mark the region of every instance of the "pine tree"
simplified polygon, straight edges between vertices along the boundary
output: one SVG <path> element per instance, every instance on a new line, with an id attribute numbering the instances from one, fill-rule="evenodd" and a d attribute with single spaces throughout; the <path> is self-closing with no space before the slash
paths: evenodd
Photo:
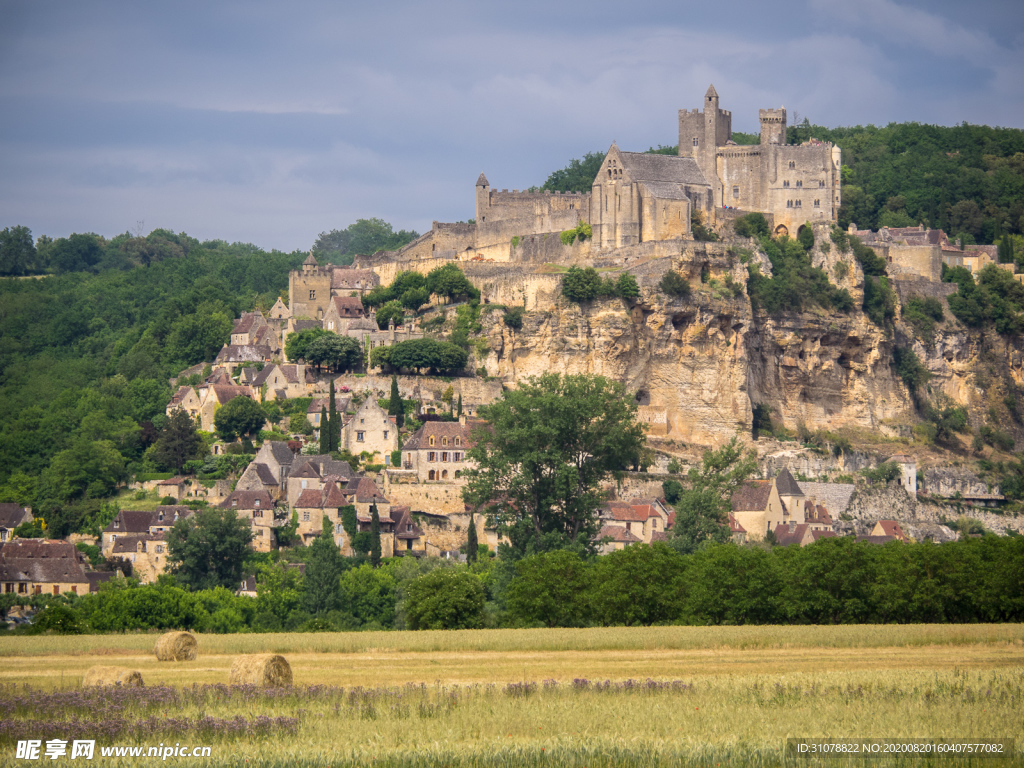
<path id="1" fill-rule="evenodd" d="M 320 454 L 325 454 L 330 453 L 330 436 L 331 432 L 330 427 L 330 423 L 325 406 L 322 406 L 320 418 L 320 432 L 319 436 L 320 450 Z"/>
<path id="2" fill-rule="evenodd" d="M 396 425 L 400 430 L 404 425 L 404 405 L 401 398 L 399 390 L 396 376 L 392 376 L 390 397 L 388 409 L 388 414 L 396 417 Z"/>
<path id="3" fill-rule="evenodd" d="M 327 430 L 328 438 L 325 453 L 331 453 L 338 450 L 338 441 L 335 435 L 338 431 L 337 424 L 338 419 L 336 411 L 335 398 L 335 389 L 334 380 L 332 379 L 329 386 L 328 421 Z"/>
<path id="4" fill-rule="evenodd" d="M 476 562 L 477 558 L 478 542 L 478 537 L 475 522 L 475 516 L 471 514 L 469 525 L 467 544 L 467 558 L 468 562 Z"/>
<path id="5" fill-rule="evenodd" d="M 305 609 L 315 615 L 321 615 L 337 607 L 340 596 L 339 578 L 342 572 L 341 555 L 333 537 L 333 528 L 328 515 L 322 517 L 322 534 L 316 538 L 310 546 L 305 570 L 303 601 Z"/>
<path id="6" fill-rule="evenodd" d="M 379 566 L 381 558 L 381 547 L 380 526 L 379 515 L 375 502 L 371 507 L 371 531 L 370 529 L 371 541 L 370 560 L 372 568 Z"/>

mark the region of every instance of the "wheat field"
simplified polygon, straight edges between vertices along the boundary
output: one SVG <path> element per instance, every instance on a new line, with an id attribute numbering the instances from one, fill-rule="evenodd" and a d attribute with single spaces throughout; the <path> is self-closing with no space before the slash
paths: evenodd
<path id="1" fill-rule="evenodd" d="M 0 764 L 16 764 L 14 738 L 33 729 L 113 728 L 112 744 L 201 743 L 213 748 L 205 764 L 276 765 L 534 766 L 782 765 L 786 737 L 943 738 L 1016 738 L 1015 759 L 974 761 L 981 766 L 1024 764 L 1024 626 L 1006 626 L 645 628 L 641 629 L 199 636 L 199 658 L 185 663 L 157 662 L 151 651 L 156 635 L 6 638 L 0 644 Z M 282 652 L 295 670 L 295 687 L 278 691 L 228 688 L 227 675 L 235 653 Z M 129 665 L 142 671 L 147 689 L 83 693 L 79 686 L 83 672 L 94 663 Z M 936 764 L 949 768 L 968 763 L 946 758 Z M 898 764 L 873 758 L 872 768 Z M 850 768 L 859 761 L 834 761 Z"/>

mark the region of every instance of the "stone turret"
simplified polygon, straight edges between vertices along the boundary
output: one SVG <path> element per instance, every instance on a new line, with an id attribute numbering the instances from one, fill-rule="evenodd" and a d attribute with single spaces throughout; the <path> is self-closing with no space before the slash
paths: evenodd
<path id="1" fill-rule="evenodd" d="M 486 221 L 487 210 L 490 206 L 490 189 L 488 180 L 483 172 L 481 173 L 476 183 L 476 222 L 481 223 Z"/>

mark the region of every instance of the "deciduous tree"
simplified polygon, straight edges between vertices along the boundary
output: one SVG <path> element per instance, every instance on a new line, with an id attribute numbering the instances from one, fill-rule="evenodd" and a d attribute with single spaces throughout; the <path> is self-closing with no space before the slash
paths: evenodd
<path id="1" fill-rule="evenodd" d="M 194 516 L 179 519 L 168 533 L 168 560 L 179 584 L 190 590 L 207 589 L 221 586 L 235 590 L 244 575 L 244 563 L 250 551 L 252 532 L 249 522 L 239 517 L 233 509 L 209 508 L 197 512 Z"/>

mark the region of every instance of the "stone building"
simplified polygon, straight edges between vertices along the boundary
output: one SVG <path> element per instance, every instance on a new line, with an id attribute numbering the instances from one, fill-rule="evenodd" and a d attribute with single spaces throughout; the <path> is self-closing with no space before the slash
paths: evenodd
<path id="1" fill-rule="evenodd" d="M 619 528 L 636 537 L 639 542 L 648 543 L 659 539 L 657 534 L 666 532 L 671 526 L 675 513 L 657 499 L 635 499 L 627 502 L 619 501 L 609 502 L 598 510 L 598 516 L 602 524 L 602 532 L 612 528 Z M 615 533 L 614 541 L 624 542 L 620 534 Z"/>
<path id="2" fill-rule="evenodd" d="M 348 330 L 349 324 L 352 320 L 361 318 L 366 315 L 360 298 L 352 296 L 333 296 L 323 317 L 323 329 L 343 335 Z"/>
<path id="3" fill-rule="evenodd" d="M 287 523 L 287 515 L 282 511 L 281 515 L 276 514 L 275 500 L 267 490 L 240 490 L 236 489 L 218 505 L 222 508 L 234 510 L 239 518 L 248 521 L 252 528 L 253 538 L 251 546 L 255 551 L 266 552 L 276 548 L 277 544 L 274 529 Z"/>
<path id="4" fill-rule="evenodd" d="M 257 343 L 256 338 L 258 329 L 267 326 L 266 320 L 261 312 L 257 310 L 253 312 L 244 312 L 234 325 L 230 337 L 230 345 L 246 346 Z"/>
<path id="5" fill-rule="evenodd" d="M 183 385 L 179 387 L 177 391 L 172 397 L 165 410 L 166 416 L 171 416 L 173 411 L 180 408 L 186 412 L 193 419 L 198 418 L 201 408 L 201 401 L 199 396 L 192 387 Z"/>
<path id="6" fill-rule="evenodd" d="M 83 554 L 79 552 L 71 542 L 60 540 L 30 539 L 18 539 L 0 544 L 0 582 L 3 593 L 27 596 L 44 594 L 57 595 L 65 593 L 85 594 L 90 591 L 90 582 L 86 574 Z"/>
<path id="7" fill-rule="evenodd" d="M 310 390 L 316 383 L 316 379 L 313 369 L 303 364 L 269 364 L 257 373 L 251 384 L 252 388 L 263 395 L 265 401 L 281 400 L 308 396 Z"/>
<path id="8" fill-rule="evenodd" d="M 383 459 L 398 448 L 398 429 L 394 419 L 377 402 L 371 394 L 362 404 L 353 416 L 342 425 L 339 445 L 341 450 L 345 450 L 357 456 L 365 451 L 373 457 L 372 463 L 384 463 Z"/>
<path id="9" fill-rule="evenodd" d="M 301 271 L 292 271 L 289 276 L 289 308 L 293 318 L 307 317 L 321 322 L 330 308 L 331 300 L 337 296 L 361 296 L 380 284 L 380 278 L 371 270 L 332 265 L 320 266 L 311 252 L 302 266 Z"/>
<path id="10" fill-rule="evenodd" d="M 15 503 L 0 503 L 0 542 L 9 541 L 13 536 L 13 531 L 20 525 L 24 523 L 31 523 L 34 518 L 30 508 L 24 507 Z"/>
<path id="11" fill-rule="evenodd" d="M 410 438 L 404 444 L 402 450 L 402 469 L 415 471 L 419 482 L 435 482 L 450 483 L 459 481 L 463 472 L 474 465 L 466 460 L 466 452 L 472 445 L 470 438 L 472 426 L 464 420 L 459 422 L 427 422 Z"/>
<path id="12" fill-rule="evenodd" d="M 112 546 L 110 556 L 123 559 L 131 563 L 131 576 L 144 584 L 156 582 L 159 575 L 167 571 L 167 537 L 165 533 L 144 533 L 144 534 L 121 536 Z"/>

